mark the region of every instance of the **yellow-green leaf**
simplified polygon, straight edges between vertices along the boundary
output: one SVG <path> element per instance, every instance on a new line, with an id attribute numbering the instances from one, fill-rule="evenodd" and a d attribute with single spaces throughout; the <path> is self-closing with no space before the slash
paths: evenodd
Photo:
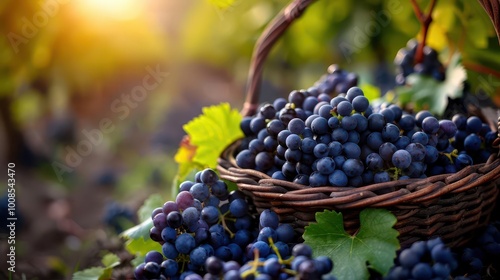
<path id="1" fill-rule="evenodd" d="M 140 237 L 140 238 L 128 240 L 125 244 L 126 250 L 132 254 L 140 255 L 144 255 L 148 253 L 150 251 L 155 251 L 162 252 L 162 247 L 159 243 L 152 240 L 148 237 L 147 240 L 144 238 Z"/>
<path id="2" fill-rule="evenodd" d="M 116 266 L 120 264 L 120 259 L 117 255 L 112 253 L 107 253 L 102 259 L 102 261 L 101 261 L 106 268 L 111 268 Z"/>
<path id="3" fill-rule="evenodd" d="M 188 134 L 191 144 L 196 146 L 196 151 L 192 159 L 192 161 L 200 164 L 205 167 L 215 168 L 217 163 L 217 159 L 225 148 L 231 143 L 244 136 L 240 128 L 241 116 L 237 110 L 231 108 L 228 103 L 220 103 L 222 104 L 203 108 L 203 114 L 195 118 L 183 126 L 184 131 Z"/>
<path id="4" fill-rule="evenodd" d="M 78 271 L 74 273 L 72 279 L 75 280 L 100 280 L 102 276 L 102 275 L 106 274 L 106 269 L 103 267 L 93 267 L 80 271 Z"/>
<path id="5" fill-rule="evenodd" d="M 370 84 L 365 83 L 360 86 L 366 98 L 371 101 L 375 100 L 381 97 L 381 93 L 380 88 Z"/>
<path id="6" fill-rule="evenodd" d="M 151 218 L 151 214 L 154 209 L 158 207 L 162 207 L 165 201 L 161 195 L 159 194 L 151 194 L 144 202 L 144 204 L 139 208 L 138 213 L 139 220 L 142 221 L 150 220 Z"/>

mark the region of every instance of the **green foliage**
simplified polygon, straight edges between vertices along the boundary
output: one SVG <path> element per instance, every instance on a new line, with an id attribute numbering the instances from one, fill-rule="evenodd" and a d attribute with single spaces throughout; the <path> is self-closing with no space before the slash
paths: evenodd
<path id="1" fill-rule="evenodd" d="M 146 254 L 150 251 L 157 251 L 162 252 L 162 246 L 158 243 L 150 239 L 149 235 L 149 231 L 153 225 L 152 223 L 148 223 L 147 232 L 147 237 L 143 236 L 135 238 L 132 238 L 126 241 L 125 247 L 129 253 L 140 256 L 144 256 Z M 136 233 L 140 233 L 144 234 L 147 231 L 141 231 L 147 228 L 144 225 L 139 232 Z"/>
<path id="2" fill-rule="evenodd" d="M 192 160 L 199 163 L 204 166 L 214 168 L 221 153 L 227 146 L 239 138 L 243 137 L 243 133 L 240 128 L 241 116 L 237 110 L 231 108 L 228 103 L 222 103 L 219 105 L 202 108 L 203 113 L 186 124 L 183 128 L 190 138 L 190 142 L 197 147 L 196 152 Z"/>
<path id="3" fill-rule="evenodd" d="M 92 267 L 81 271 L 79 271 L 73 274 L 73 280 L 96 280 L 107 279 L 102 277 L 105 276 L 106 272 L 106 268 L 102 267 Z"/>
<path id="4" fill-rule="evenodd" d="M 120 264 L 120 258 L 116 255 L 111 253 L 107 253 L 102 259 L 102 262 L 105 267 L 114 267 Z"/>
<path id="5" fill-rule="evenodd" d="M 141 223 L 123 232 L 120 236 L 127 240 L 125 244 L 126 249 L 132 254 L 139 255 L 144 255 L 148 252 L 152 250 L 161 251 L 161 245 L 150 238 L 149 234 L 152 227 L 153 227 L 153 223 L 151 218 L 151 214 L 154 209 L 163 205 L 164 201 L 160 195 L 156 194 L 152 194 L 143 204 L 138 211 L 138 216 L 141 222 Z"/>
<path id="6" fill-rule="evenodd" d="M 398 233 L 393 227 L 397 220 L 395 216 L 387 210 L 383 209 L 364 209 L 360 214 L 360 227 L 358 232 L 352 236 L 344 230 L 342 213 L 337 213 L 333 211 L 325 211 L 316 213 L 316 223 L 312 223 L 306 227 L 303 237 L 306 244 L 310 245 L 315 256 L 328 256 L 333 260 L 334 264 L 333 274 L 339 279 L 350 280 L 369 279 L 369 273 L 368 268 L 375 270 L 383 275 L 387 273 L 392 266 L 396 255 L 396 250 L 399 248 Z"/>
<path id="7" fill-rule="evenodd" d="M 80 271 L 74 273 L 72 279 L 75 280 L 106 280 L 111 279 L 112 272 L 113 268 L 120 264 L 120 259 L 116 254 L 108 253 L 103 257 L 101 262 L 103 263 L 104 267 L 100 266 L 101 267 L 93 267 Z"/>
<path id="8" fill-rule="evenodd" d="M 447 68 L 445 81 L 440 82 L 431 77 L 416 74 L 412 74 L 407 77 L 407 82 L 411 87 L 405 86 L 396 88 L 399 100 L 404 106 L 411 105 L 415 111 L 426 109 L 435 114 L 442 115 L 447 106 L 448 98 L 457 98 L 463 96 L 463 83 L 467 78 L 467 74 L 461 63 L 461 56 L 457 53 L 453 55 L 453 56 Z"/>
<path id="9" fill-rule="evenodd" d="M 365 83 L 365 84 L 360 85 L 360 87 L 362 90 L 364 94 L 364 95 L 368 100 L 373 101 L 380 98 L 381 97 L 381 93 L 379 88 L 373 85 Z"/>
<path id="10" fill-rule="evenodd" d="M 152 211 L 156 208 L 162 206 L 165 201 L 161 195 L 159 194 L 151 194 L 145 201 L 143 205 L 139 208 L 138 213 L 138 217 L 140 221 L 144 221 L 150 219 Z"/>
<path id="11" fill-rule="evenodd" d="M 220 103 L 222 104 L 203 108 L 201 115 L 193 119 L 182 127 L 188 136 L 181 145 L 175 157 L 176 162 L 179 163 L 179 172 L 178 176 L 180 181 L 184 180 L 193 170 L 205 168 L 215 168 L 217 164 L 217 160 L 220 155 L 227 146 L 239 138 L 243 137 L 243 133 L 240 127 L 242 117 L 237 110 L 231 108 L 228 103 Z"/>

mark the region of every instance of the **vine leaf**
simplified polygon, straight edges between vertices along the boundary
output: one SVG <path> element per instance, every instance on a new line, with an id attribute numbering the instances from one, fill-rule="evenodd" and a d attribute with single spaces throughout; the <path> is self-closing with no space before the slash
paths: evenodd
<path id="1" fill-rule="evenodd" d="M 392 266 L 396 255 L 396 250 L 399 249 L 399 242 L 397 238 L 399 234 L 393 227 L 397 220 L 395 216 L 387 210 L 383 209 L 366 209 L 360 212 L 360 227 L 358 233 L 352 236 L 344 230 L 343 219 L 343 215 L 334 211 L 325 211 L 316 213 L 316 223 L 312 223 L 306 227 L 303 237 L 305 241 L 313 250 L 315 256 L 328 256 L 333 260 L 334 264 L 333 275 L 339 279 L 347 280 L 368 279 L 370 275 L 368 268 L 375 270 L 383 275 L 387 273 Z"/>
<path id="2" fill-rule="evenodd" d="M 80 271 L 74 273 L 72 279 L 75 280 L 104 280 L 111 279 L 112 273 L 113 268 L 120 265 L 120 258 L 116 255 L 112 253 L 108 253 L 102 258 L 101 262 L 103 263 L 104 267 L 101 266 L 97 267 L 93 267 Z"/>
<path id="3" fill-rule="evenodd" d="M 179 163 L 181 174 L 178 175 L 181 179 L 188 174 L 191 169 L 200 167 L 207 168 L 215 168 L 217 164 L 217 159 L 225 148 L 234 141 L 244 136 L 240 126 L 242 117 L 238 111 L 231 108 L 228 103 L 221 103 L 221 104 L 203 108 L 201 115 L 193 119 L 182 127 L 187 134 L 189 142 L 183 141 L 175 157 L 176 162 Z"/>
<path id="4" fill-rule="evenodd" d="M 120 263 L 120 259 L 117 255 L 112 253 L 109 253 L 103 256 L 101 263 L 102 262 L 105 267 L 114 267 L 119 265 Z"/>
<path id="5" fill-rule="evenodd" d="M 101 276 L 105 273 L 106 268 L 102 267 L 93 267 L 80 271 L 74 273 L 72 279 L 75 280 L 100 280 Z"/>
<path id="6" fill-rule="evenodd" d="M 151 214 L 152 212 L 155 208 L 163 206 L 163 205 L 165 201 L 161 195 L 159 194 L 151 194 L 144 202 L 142 206 L 139 209 L 137 213 L 138 213 L 138 217 L 140 221 L 150 220 L 151 218 Z"/>
<path id="7" fill-rule="evenodd" d="M 161 251 L 161 245 L 150 238 L 150 230 L 153 226 L 153 222 L 150 216 L 154 209 L 163 205 L 164 201 L 161 195 L 157 194 L 153 194 L 149 197 L 148 197 L 138 211 L 138 215 L 139 219 L 143 222 L 125 231 L 120 234 L 121 237 L 126 239 L 125 247 L 131 254 L 135 254 L 144 255 L 148 252 L 152 250 Z"/>
<path id="8" fill-rule="evenodd" d="M 152 226 L 152 222 L 150 227 L 147 227 L 148 237 L 142 237 L 134 239 L 129 239 L 125 244 L 125 249 L 132 254 L 143 256 L 144 255 L 151 251 L 155 251 L 162 252 L 162 246 L 158 243 L 149 238 L 149 230 Z"/>
<path id="9" fill-rule="evenodd" d="M 373 101 L 379 99 L 381 96 L 381 89 L 371 84 L 369 84 L 365 83 L 360 86 L 364 94 L 364 95 L 368 100 Z"/>
<path id="10" fill-rule="evenodd" d="M 461 57 L 459 53 L 455 53 L 452 58 L 446 70 L 446 79 L 442 82 L 440 82 L 431 77 L 418 74 L 412 74 L 407 77 L 407 83 L 409 86 L 398 87 L 395 89 L 400 102 L 405 106 L 410 103 L 414 105 L 414 110 L 419 111 L 425 109 L 437 115 L 442 115 L 447 107 L 448 97 L 453 98 L 457 98 L 463 96 L 463 83 L 467 78 L 467 74 L 461 63 Z"/>

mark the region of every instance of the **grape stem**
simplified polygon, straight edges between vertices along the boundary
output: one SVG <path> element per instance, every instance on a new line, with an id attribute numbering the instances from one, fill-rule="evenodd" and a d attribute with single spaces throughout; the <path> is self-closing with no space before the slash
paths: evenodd
<path id="1" fill-rule="evenodd" d="M 458 151 L 459 150 L 455 149 L 453 151 L 449 153 L 443 153 L 445 152 L 441 153 L 446 156 L 450 161 L 451 163 L 455 163 L 454 162 L 453 158 L 456 158 L 458 155 Z"/>
<path id="2" fill-rule="evenodd" d="M 468 69 L 481 73 L 492 75 L 496 77 L 496 78 L 500 78 L 500 71 L 481 65 L 470 62 L 464 62 L 463 65 Z"/>
<path id="3" fill-rule="evenodd" d="M 411 0 L 412 5 L 417 18 L 421 25 L 422 38 L 417 47 L 415 58 L 415 64 L 423 62 L 423 49 L 426 44 L 426 40 L 428 33 L 429 27 L 432 21 L 432 13 L 436 4 L 437 0 L 431 0 L 429 9 L 428 13 L 424 14 L 415 0 Z"/>
<path id="4" fill-rule="evenodd" d="M 247 279 L 245 278 L 251 275 L 258 275 L 258 268 L 261 264 L 261 262 L 259 260 L 259 251 L 258 249 L 254 249 L 254 260 L 252 263 L 252 268 L 246 271 L 241 274 L 242 279 Z"/>
<path id="5" fill-rule="evenodd" d="M 219 222 L 221 222 L 225 230 L 229 233 L 231 239 L 232 238 L 233 238 L 235 234 L 230 230 L 226 223 L 226 219 L 231 219 L 225 216 L 229 213 L 230 213 L 229 211 L 224 214 L 223 214 L 219 212 Z"/>

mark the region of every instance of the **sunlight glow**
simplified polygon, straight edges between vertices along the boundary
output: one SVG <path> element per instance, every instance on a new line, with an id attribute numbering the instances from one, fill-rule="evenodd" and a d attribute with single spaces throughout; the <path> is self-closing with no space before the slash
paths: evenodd
<path id="1" fill-rule="evenodd" d="M 96 16 L 106 16 L 118 20 L 129 20 L 135 18 L 140 14 L 143 7 L 142 1 L 138 0 L 80 0 L 78 2 L 81 7 L 92 14 Z"/>

